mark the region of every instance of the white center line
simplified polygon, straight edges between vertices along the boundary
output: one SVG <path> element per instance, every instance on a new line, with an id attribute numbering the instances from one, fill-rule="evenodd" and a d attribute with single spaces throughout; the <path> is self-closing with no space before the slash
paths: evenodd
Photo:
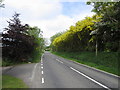
<path id="1" fill-rule="evenodd" d="M 41 65 L 43 65 L 42 62 Z"/>
<path id="2" fill-rule="evenodd" d="M 43 67 L 40 68 L 43 69 Z"/>
<path id="3" fill-rule="evenodd" d="M 63 63 L 63 62 L 57 59 L 56 59 L 58 62 Z"/>
<path id="4" fill-rule="evenodd" d="M 85 77 L 97 84 L 109 90 L 111 90 L 111 89 L 104 85 L 95 80 L 84 74 L 75 69 L 71 67 L 70 66 L 71 69 Z"/>
<path id="5" fill-rule="evenodd" d="M 43 70 L 41 73 L 43 74 Z"/>
<path id="6" fill-rule="evenodd" d="M 44 78 L 42 78 L 42 83 L 44 83 Z"/>

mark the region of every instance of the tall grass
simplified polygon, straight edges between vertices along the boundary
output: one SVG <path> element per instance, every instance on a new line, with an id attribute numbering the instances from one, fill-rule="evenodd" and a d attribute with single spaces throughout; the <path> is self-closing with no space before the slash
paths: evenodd
<path id="1" fill-rule="evenodd" d="M 9 90 L 9 88 L 28 88 L 28 87 L 22 80 L 12 76 L 7 75 L 3 75 L 2 78 L 2 89 L 7 89 L 8 88 L 8 90 Z M 16 90 L 17 90 L 18 89 L 16 89 Z"/>
<path id="2" fill-rule="evenodd" d="M 54 54 L 61 56 L 65 58 L 70 59 L 77 62 L 91 66 L 97 68 L 108 72 L 111 73 L 118 75 L 120 75 L 119 71 L 118 70 L 118 64 L 119 66 L 118 59 L 118 52 L 98 52 L 98 56 L 95 55 L 95 52 L 51 52 Z"/>

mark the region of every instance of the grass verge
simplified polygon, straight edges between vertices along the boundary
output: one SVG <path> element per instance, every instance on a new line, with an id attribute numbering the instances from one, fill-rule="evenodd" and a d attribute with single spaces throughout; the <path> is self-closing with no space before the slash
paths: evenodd
<path id="1" fill-rule="evenodd" d="M 21 80 L 15 77 L 14 77 L 7 75 L 3 75 L 2 78 L 2 86 L 3 90 L 5 88 L 28 88 L 28 86 Z"/>
<path id="2" fill-rule="evenodd" d="M 29 62 L 14 62 L 7 60 L 9 61 L 2 61 L 2 66 L 5 66 L 3 67 L 8 66 L 13 66 L 14 65 L 25 64 Z"/>
<path id="3" fill-rule="evenodd" d="M 116 52 L 98 52 L 98 56 L 96 58 L 95 53 L 96 52 L 51 52 L 54 54 L 60 56 L 69 60 L 72 60 L 77 62 L 83 64 L 96 68 L 102 70 L 113 74 L 118 75 L 120 76 L 120 73 L 118 69 L 118 63 L 119 65 L 118 60 L 118 53 Z"/>
<path id="4" fill-rule="evenodd" d="M 27 58 L 27 61 L 21 62 L 23 61 L 20 62 L 16 61 L 16 62 L 9 59 L 0 60 L 3 62 L 0 62 L 0 65 L 5 66 L 10 66 L 22 64 L 32 63 L 36 63 L 40 62 L 41 58 L 41 57 L 44 52 L 34 52 L 32 56 L 31 54 L 31 56 L 28 60 Z"/>

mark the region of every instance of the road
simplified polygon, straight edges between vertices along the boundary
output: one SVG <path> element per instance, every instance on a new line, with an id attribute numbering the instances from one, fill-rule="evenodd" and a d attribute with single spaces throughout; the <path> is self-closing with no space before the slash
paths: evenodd
<path id="1" fill-rule="evenodd" d="M 119 87 L 118 83 L 119 85 L 118 79 L 119 77 L 107 74 L 103 72 L 89 68 L 85 66 L 63 58 L 59 57 L 48 52 L 45 52 L 40 63 L 27 64 L 19 65 L 14 67 L 10 70 L 4 73 L 5 74 L 11 75 L 19 78 L 23 79 L 24 82 L 31 88 L 94 88 L 98 89 L 99 88 L 103 90 L 113 90 Z"/>

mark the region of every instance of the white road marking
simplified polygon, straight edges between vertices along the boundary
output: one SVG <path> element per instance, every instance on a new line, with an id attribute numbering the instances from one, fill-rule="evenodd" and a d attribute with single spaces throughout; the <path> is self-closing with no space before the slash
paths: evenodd
<path id="1" fill-rule="evenodd" d="M 41 73 L 43 74 L 43 70 Z"/>
<path id="2" fill-rule="evenodd" d="M 95 80 L 84 74 L 75 69 L 71 67 L 70 66 L 71 69 L 80 74 L 88 79 L 101 86 L 104 88 L 109 89 L 107 90 L 111 90 L 111 89 L 104 85 Z"/>
<path id="3" fill-rule="evenodd" d="M 41 62 L 41 67 L 43 65 Z"/>
<path id="4" fill-rule="evenodd" d="M 35 70 L 38 64 L 39 63 L 35 64 L 34 68 L 32 73 L 31 80 L 32 81 L 35 75 Z"/>
<path id="5" fill-rule="evenodd" d="M 44 83 L 44 78 L 42 78 L 42 83 Z"/>
<path id="6" fill-rule="evenodd" d="M 40 68 L 43 69 L 43 67 Z"/>
<path id="7" fill-rule="evenodd" d="M 59 61 L 57 62 L 64 63 L 58 59 L 55 60 Z"/>

